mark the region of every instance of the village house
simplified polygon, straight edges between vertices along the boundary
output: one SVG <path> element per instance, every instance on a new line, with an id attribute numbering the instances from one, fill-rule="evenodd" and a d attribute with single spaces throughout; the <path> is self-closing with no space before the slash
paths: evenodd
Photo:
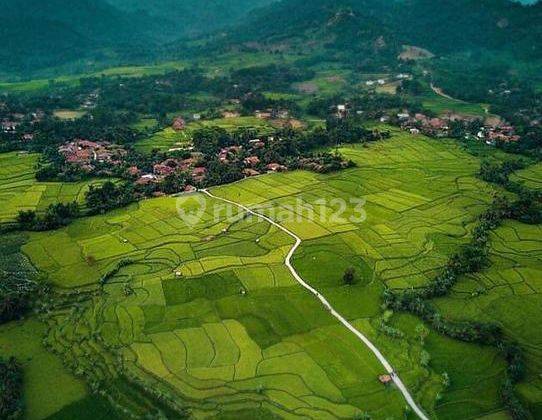
<path id="1" fill-rule="evenodd" d="M 176 172 L 176 168 L 163 164 L 156 164 L 154 165 L 153 166 L 153 173 L 156 175 L 163 176 L 167 176 Z"/>
<path id="2" fill-rule="evenodd" d="M 289 117 L 289 111 L 284 109 L 279 109 L 277 110 L 272 110 L 271 114 L 271 118 L 276 119 L 288 119 Z"/>
<path id="3" fill-rule="evenodd" d="M 339 104 L 341 105 L 337 105 L 337 117 L 340 118 L 346 118 L 348 114 L 348 110 L 346 105 L 344 104 Z"/>
<path id="4" fill-rule="evenodd" d="M 191 173 L 191 176 L 193 180 L 199 183 L 203 181 L 204 180 L 206 176 L 207 170 L 205 167 L 197 167 L 193 169 Z"/>
<path id="5" fill-rule="evenodd" d="M 155 183 L 159 181 L 159 179 L 156 175 L 152 174 L 147 174 L 143 175 L 135 182 L 137 186 L 138 185 L 142 186 L 149 185 Z"/>
<path id="6" fill-rule="evenodd" d="M 34 134 L 30 133 L 29 133 L 22 135 L 22 140 L 26 142 L 29 142 L 33 140 L 34 138 Z"/>
<path id="7" fill-rule="evenodd" d="M 254 115 L 255 115 L 256 118 L 261 119 L 267 120 L 272 118 L 272 112 L 269 110 L 264 111 L 256 110 Z"/>
<path id="8" fill-rule="evenodd" d="M 15 133 L 17 129 L 20 124 L 19 122 L 13 121 L 4 120 L 2 123 L 2 130 L 5 134 L 6 133 L 12 134 L 10 133 Z"/>
<path id="9" fill-rule="evenodd" d="M 128 176 L 129 175 L 133 177 L 137 177 L 139 176 L 141 172 L 137 166 L 132 166 L 127 169 Z"/>
<path id="10" fill-rule="evenodd" d="M 67 143 L 58 148 L 58 152 L 64 156 L 67 162 L 82 165 L 88 165 L 93 162 L 102 163 L 109 163 L 115 165 L 122 164 L 122 158 L 128 153 L 123 148 L 106 142 L 96 142 L 80 139 Z"/>
<path id="11" fill-rule="evenodd" d="M 260 162 L 260 160 L 258 156 L 250 156 L 244 159 L 244 161 L 245 165 L 253 167 L 258 165 Z"/>
<path id="12" fill-rule="evenodd" d="M 271 172 L 282 172 L 287 171 L 287 167 L 283 165 L 276 163 L 271 163 L 266 166 L 266 169 Z"/>
<path id="13" fill-rule="evenodd" d="M 235 118 L 241 117 L 240 116 L 239 112 L 233 111 L 223 111 L 222 113 L 222 117 L 226 119 L 230 119 Z"/>
<path id="14" fill-rule="evenodd" d="M 181 117 L 175 117 L 172 124 L 172 128 L 176 131 L 181 131 L 185 129 L 186 125 L 185 120 Z"/>
<path id="15" fill-rule="evenodd" d="M 380 383 L 387 386 L 392 384 L 393 382 L 393 378 L 391 377 L 392 376 L 387 374 L 385 375 L 380 375 L 379 378 L 378 377 Z"/>
<path id="16" fill-rule="evenodd" d="M 260 172 L 251 168 L 247 168 L 242 171 L 242 172 L 245 177 L 251 177 L 260 175 Z"/>
<path id="17" fill-rule="evenodd" d="M 265 147 L 265 143 L 263 140 L 259 139 L 253 139 L 249 141 L 249 145 L 253 148 L 258 149 Z"/>
<path id="18" fill-rule="evenodd" d="M 239 146 L 235 145 L 225 148 L 221 149 L 221 150 L 218 155 L 218 158 L 220 162 L 224 163 L 228 163 L 230 158 L 233 157 L 241 152 L 243 146 Z"/>

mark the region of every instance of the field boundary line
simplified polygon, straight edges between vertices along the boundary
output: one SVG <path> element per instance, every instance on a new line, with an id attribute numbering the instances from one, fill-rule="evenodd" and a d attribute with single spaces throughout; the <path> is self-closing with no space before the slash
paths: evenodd
<path id="1" fill-rule="evenodd" d="M 239 207 L 248 213 L 266 221 L 284 232 L 294 239 L 295 243 L 287 255 L 285 260 L 285 264 L 298 283 L 319 299 L 326 309 L 345 327 L 351 332 L 370 349 L 391 377 L 407 403 L 420 419 L 425 420 L 429 420 L 425 414 L 417 404 L 412 396 L 390 363 L 376 346 L 362 333 L 358 330 L 338 312 L 333 307 L 321 293 L 306 282 L 296 271 L 291 262 L 292 257 L 303 242 L 301 238 L 291 231 L 268 217 L 253 210 L 242 204 L 220 197 L 214 195 L 206 189 L 199 191 L 212 198 Z"/>

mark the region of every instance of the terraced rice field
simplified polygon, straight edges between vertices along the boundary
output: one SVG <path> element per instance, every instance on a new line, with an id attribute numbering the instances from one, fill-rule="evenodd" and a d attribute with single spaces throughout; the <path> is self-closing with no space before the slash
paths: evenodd
<path id="1" fill-rule="evenodd" d="M 405 403 L 398 391 L 377 382 L 382 370 L 376 359 L 311 296 L 296 283 L 282 262 L 294 241 L 282 231 L 259 219 L 229 213 L 220 201 L 197 195 L 149 200 L 103 216 L 82 219 L 56 232 L 34 233 L 22 250 L 59 290 L 95 290 L 103 277 L 122 265 L 118 273 L 107 280 L 101 293 L 94 294 L 71 309 L 54 311 L 50 317 L 47 341 L 71 367 L 92 382 L 106 383 L 112 395 L 123 395 L 126 389 L 118 385 L 122 379 L 175 397 L 197 417 L 215 416 L 245 418 L 280 416 L 287 418 L 307 417 L 352 418 L 366 412 L 375 418 L 403 417 Z M 382 314 L 380 295 L 384 287 L 405 288 L 426 283 L 460 244 L 467 240 L 473 221 L 491 200 L 492 188 L 475 178 L 480 162 L 452 144 L 399 133 L 394 139 L 364 147 L 347 147 L 340 151 L 357 162 L 359 167 L 328 176 L 304 172 L 267 175 L 212 190 L 215 195 L 253 206 L 277 220 L 305 240 L 293 261 L 299 273 L 327 296 L 334 306 L 381 349 L 427 413 L 446 413 L 436 401 L 440 392 L 463 411 L 486 415 L 499 410 L 495 388 L 481 394 L 480 383 L 491 384 L 499 379 L 505 364 L 489 349 L 452 342 L 432 333 L 423 345 L 417 337 L 418 320 L 410 316 Z M 204 202 L 200 221 L 189 226 L 178 216 L 178 208 L 197 212 Z M 342 274 L 348 266 L 356 267 L 357 285 L 343 286 Z M 445 391 L 441 378 L 446 371 L 461 392 Z M 349 219 L 361 214 L 351 197 L 364 198 L 365 221 Z M 380 327 L 384 319 L 401 333 L 394 338 Z M 339 197 L 348 202 L 341 217 L 336 214 Z M 421 363 L 428 352 L 432 363 Z"/>
<path id="2" fill-rule="evenodd" d="M 52 317 L 49 341 L 63 356 L 68 363 L 91 376 L 91 380 L 113 380 L 120 374 L 117 360 L 122 360 L 122 373 L 182 396 L 196 417 L 231 412 L 241 416 L 261 409 L 283 416 L 325 416 L 331 413 L 347 418 L 365 410 L 384 416 L 402 413 L 403 404 L 398 393 L 387 390 L 378 383 L 379 365 L 366 351 L 352 352 L 357 343 L 313 298 L 298 287 L 282 263 L 292 241 L 285 233 L 258 220 L 222 218 L 217 224 L 208 212 L 195 230 L 186 226 L 177 216 L 175 198 L 146 201 L 138 208 L 103 217 L 82 220 L 61 231 L 35 235 L 23 249 L 37 266 L 49 273 L 50 280 L 62 288 L 73 288 L 97 281 L 123 258 L 133 261 L 105 286 L 105 294 L 69 313 L 59 312 Z M 338 355 L 330 360 L 328 354 Z"/>
<path id="3" fill-rule="evenodd" d="M 530 166 L 524 170 L 518 171 L 511 176 L 511 180 L 521 182 L 528 188 L 539 190 L 542 190 L 542 164 L 539 164 Z"/>
<path id="4" fill-rule="evenodd" d="M 98 185 L 104 181 L 96 180 L 72 183 L 40 182 L 35 181 L 35 167 L 39 159 L 39 154 L 24 154 L 13 152 L 0 154 L 0 203 L 0 223 L 13 221 L 20 210 L 33 210 L 41 213 L 51 204 L 61 202 L 65 203 L 75 201 L 82 204 L 90 185 Z"/>
<path id="5" fill-rule="evenodd" d="M 538 326 L 542 315 L 542 228 L 510 221 L 496 231 L 491 240 L 491 266 L 479 274 L 464 278 L 454 289 L 450 296 L 435 302 L 444 314 L 456 320 L 477 320 L 496 323 L 502 327 L 506 335 L 512 338 L 522 346 L 526 357 L 527 377 L 526 382 L 518 387 L 521 396 L 527 403 L 538 418 L 542 413 L 542 381 L 540 375 L 542 371 L 542 332 Z M 491 389 L 488 385 L 480 383 L 481 387 Z"/>

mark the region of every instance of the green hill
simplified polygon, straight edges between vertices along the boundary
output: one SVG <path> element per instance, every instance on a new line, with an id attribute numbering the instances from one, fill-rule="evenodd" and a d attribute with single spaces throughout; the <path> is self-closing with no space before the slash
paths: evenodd
<path id="1" fill-rule="evenodd" d="M 260 43 L 290 45 L 297 43 L 301 45 L 323 45 L 327 47 L 365 50 L 392 47 L 403 44 L 426 48 L 437 54 L 445 54 L 484 49 L 485 50 L 512 52 L 523 57 L 542 54 L 542 30 L 539 24 L 542 17 L 542 4 L 527 6 L 505 0 L 443 0 L 436 2 L 432 0 L 398 0 L 392 1 L 370 0 L 316 0 L 309 2 L 301 0 L 285 0 L 254 12 L 248 22 L 231 31 L 230 38 L 232 42 L 256 41 Z"/>

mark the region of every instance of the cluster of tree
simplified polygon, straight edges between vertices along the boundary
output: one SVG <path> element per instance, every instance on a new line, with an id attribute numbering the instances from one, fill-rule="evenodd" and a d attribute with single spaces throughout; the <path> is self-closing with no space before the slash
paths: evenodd
<path id="1" fill-rule="evenodd" d="M 295 115 L 300 112 L 300 108 L 296 101 L 285 99 L 273 99 L 259 92 L 252 92 L 243 96 L 241 99 L 242 112 L 247 116 L 257 110 L 263 110 L 270 109 L 275 111 L 280 110 L 288 110 L 291 114 Z"/>
<path id="2" fill-rule="evenodd" d="M 110 181 L 109 181 L 100 186 L 90 186 L 89 190 L 86 195 L 86 204 L 89 214 L 102 214 L 113 209 L 123 207 L 137 200 L 138 196 L 134 184 L 127 182 L 116 184 Z"/>
<path id="3" fill-rule="evenodd" d="M 519 183 L 510 180 L 510 175 L 515 171 L 526 167 L 526 161 L 521 160 L 507 160 L 501 163 L 497 163 L 489 161 L 483 161 L 480 170 L 480 177 L 487 182 L 494 183 L 503 187 L 509 191 L 515 193 L 518 198 L 510 204 L 510 217 L 525 223 L 534 224 L 538 224 L 542 223 L 542 193 L 538 191 L 530 189 Z"/>
<path id="4" fill-rule="evenodd" d="M 501 163 L 488 160 L 482 162 L 479 174 L 480 178 L 487 182 L 493 183 L 505 187 L 510 183 L 510 175 L 517 170 L 524 169 L 526 166 L 526 162 L 520 159 L 514 160 L 508 159 Z"/>
<path id="5" fill-rule="evenodd" d="M 315 153 L 307 155 L 299 159 L 296 166 L 298 169 L 302 169 L 320 173 L 327 173 L 336 172 L 343 169 L 355 167 L 355 163 L 351 160 L 345 160 L 341 154 L 336 152 L 333 153 L 325 152 Z"/>
<path id="6" fill-rule="evenodd" d="M 34 270 L 30 265 L 21 263 L 24 258 L 21 253 L 21 247 L 27 239 L 21 234 L 12 233 L 14 234 L 3 234 L 0 243 L 0 254 L 2 257 L 0 260 L 0 324 L 18 319 L 24 315 L 30 308 L 31 304 L 39 290 Z"/>
<path id="7" fill-rule="evenodd" d="M 100 278 L 100 283 L 101 285 L 105 285 L 108 281 L 114 277 L 119 273 L 121 269 L 130 265 L 134 264 L 134 261 L 130 259 L 122 259 L 116 264 L 114 268 L 113 268 L 103 275 L 101 279 Z"/>
<path id="8" fill-rule="evenodd" d="M 8 272 L 0 274 L 0 324 L 18 319 L 27 312 L 31 305 L 31 299 L 36 293 L 38 289 L 37 283 L 28 277 L 26 273 Z"/>
<path id="9" fill-rule="evenodd" d="M 314 71 L 299 66 L 271 64 L 269 65 L 248 67 L 233 71 L 230 75 L 228 81 L 233 84 L 234 91 L 245 93 L 252 91 L 264 91 L 268 90 L 275 91 L 289 90 L 292 83 L 312 79 L 315 75 Z"/>
<path id="10" fill-rule="evenodd" d="M 388 110 L 402 109 L 406 108 L 414 112 L 422 111 L 423 107 L 420 103 L 404 95 L 392 95 L 373 92 L 369 92 L 351 97 L 336 96 L 324 97 L 317 97 L 311 100 L 307 106 L 307 113 L 322 118 L 327 118 L 332 114 L 336 113 L 338 104 L 345 104 L 350 112 L 357 114 L 359 110 L 364 120 L 379 118 Z"/>
<path id="11" fill-rule="evenodd" d="M 49 205 L 44 214 L 40 216 L 34 210 L 23 211 L 19 211 L 16 221 L 22 229 L 33 231 L 44 231 L 57 229 L 60 227 L 66 226 L 71 223 L 71 221 L 79 216 L 79 206 L 77 202 L 73 202 L 69 203 L 57 203 Z"/>
<path id="12" fill-rule="evenodd" d="M 23 373 L 22 368 L 14 358 L 6 359 L 0 358 L 0 418 L 11 420 L 22 418 L 23 414 Z"/>

